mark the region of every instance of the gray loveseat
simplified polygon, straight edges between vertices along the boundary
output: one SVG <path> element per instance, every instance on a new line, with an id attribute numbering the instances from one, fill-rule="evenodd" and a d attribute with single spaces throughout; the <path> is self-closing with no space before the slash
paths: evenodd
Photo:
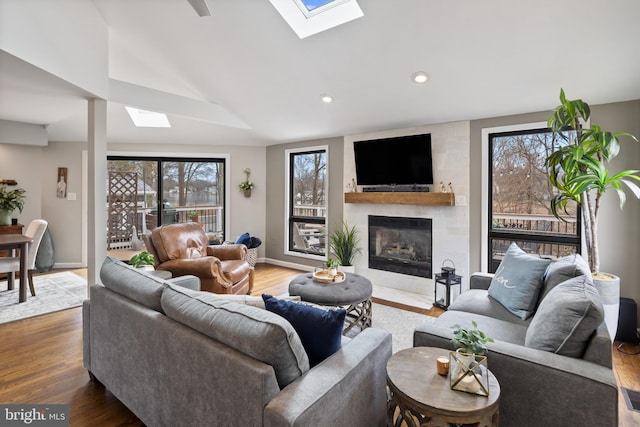
<path id="1" fill-rule="evenodd" d="M 352 339 L 344 339 L 341 349 L 311 369 L 299 338 L 292 326 L 280 316 L 258 307 L 229 300 L 215 294 L 190 290 L 141 273 L 120 262 L 107 258 L 101 269 L 101 285 L 91 286 L 91 297 L 83 305 L 84 341 L 84 364 L 90 373 L 146 424 L 152 426 L 381 426 L 385 424 L 386 409 L 385 366 L 391 354 L 391 335 L 371 327 Z"/>
<path id="2" fill-rule="evenodd" d="M 570 337 L 554 343 L 544 335 L 555 335 L 564 327 L 562 318 L 573 317 L 578 319 L 568 334 L 578 333 L 585 313 L 584 306 L 571 305 L 586 293 L 593 294 L 587 265 L 574 255 L 549 266 L 542 285 L 541 294 L 533 316 L 525 320 L 513 314 L 488 294 L 493 275 L 477 273 L 470 277 L 470 290 L 461 294 L 435 322 L 419 325 L 414 332 L 414 346 L 429 346 L 451 349 L 452 325 L 471 326 L 472 321 L 477 322 L 478 328 L 494 339 L 494 343 L 487 343 L 489 369 L 494 373 L 501 386 L 500 410 L 500 425 L 517 427 L 536 426 L 618 426 L 618 406 L 617 387 L 612 367 L 612 344 L 604 323 L 582 330 L 583 339 L 572 343 Z M 531 328 L 536 328 L 538 336 L 533 336 Z M 574 352 L 573 357 L 562 354 Z M 542 350 L 545 345 L 550 347 Z"/>

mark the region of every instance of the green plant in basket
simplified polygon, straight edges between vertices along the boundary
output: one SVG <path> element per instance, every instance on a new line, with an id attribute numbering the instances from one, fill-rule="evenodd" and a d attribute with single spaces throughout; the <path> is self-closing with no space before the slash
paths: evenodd
<path id="1" fill-rule="evenodd" d="M 451 327 L 454 329 L 454 336 L 451 341 L 454 347 L 467 354 L 484 355 L 486 351 L 486 347 L 485 344 L 489 342 L 495 342 L 492 338 L 486 336 L 486 334 L 477 328 L 478 326 L 476 322 L 472 321 L 473 328 L 465 328 L 457 324 Z"/>
<path id="2" fill-rule="evenodd" d="M 131 257 L 129 264 L 134 267 L 137 268 L 144 265 L 149 265 L 154 266 L 155 262 L 154 256 L 148 251 L 144 251 Z"/>

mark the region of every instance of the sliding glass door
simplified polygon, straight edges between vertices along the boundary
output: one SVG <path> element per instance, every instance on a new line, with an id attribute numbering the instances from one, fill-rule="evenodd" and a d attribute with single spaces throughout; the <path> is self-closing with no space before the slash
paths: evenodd
<path id="1" fill-rule="evenodd" d="M 200 223 L 211 240 L 224 241 L 225 163 L 225 159 L 206 159 L 160 158 L 109 156 L 108 161 L 107 207 L 108 211 L 108 249 L 124 248 L 131 243 L 134 227 L 138 238 L 159 225 L 192 221 Z"/>

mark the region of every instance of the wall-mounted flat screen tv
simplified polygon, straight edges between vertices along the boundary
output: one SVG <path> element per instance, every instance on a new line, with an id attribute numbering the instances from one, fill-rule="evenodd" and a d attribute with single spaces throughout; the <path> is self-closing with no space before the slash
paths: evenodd
<path id="1" fill-rule="evenodd" d="M 418 185 L 433 184 L 433 179 L 431 145 L 431 134 L 426 134 L 415 135 L 354 142 L 354 149 L 357 184 L 366 186 L 397 185 Z"/>

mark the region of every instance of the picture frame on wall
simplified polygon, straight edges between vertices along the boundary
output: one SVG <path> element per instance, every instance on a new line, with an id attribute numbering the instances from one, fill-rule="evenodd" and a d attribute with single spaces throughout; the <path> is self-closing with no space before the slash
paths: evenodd
<path id="1" fill-rule="evenodd" d="M 66 198 L 67 196 L 68 173 L 67 168 L 62 167 L 58 168 L 56 190 L 56 196 L 59 198 Z"/>

